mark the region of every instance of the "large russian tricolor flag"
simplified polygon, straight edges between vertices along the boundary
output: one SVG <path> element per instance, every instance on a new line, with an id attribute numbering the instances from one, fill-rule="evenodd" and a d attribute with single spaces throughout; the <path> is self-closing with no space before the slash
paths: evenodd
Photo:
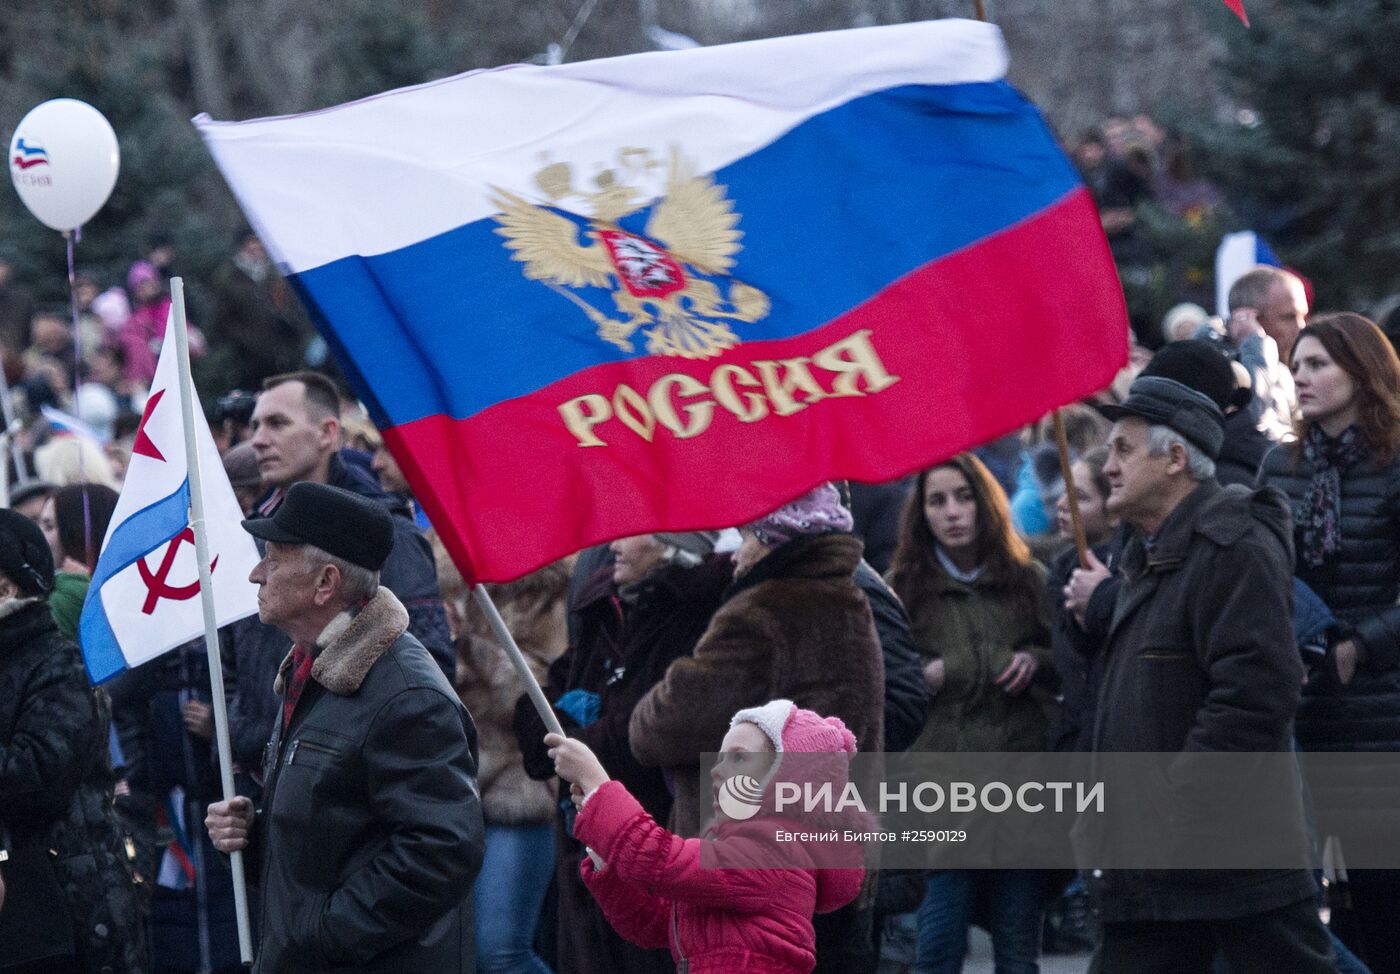
<path id="1" fill-rule="evenodd" d="M 1105 386 L 1126 360 L 1127 322 L 1120 288 L 1092 201 L 1035 109 L 1005 81 L 1006 49 L 996 27 L 969 21 L 943 21 L 801 36 L 548 67 L 521 66 L 477 72 L 305 115 L 237 123 L 195 121 L 252 223 L 303 295 L 458 564 L 473 581 L 506 580 L 589 544 L 644 531 L 713 528 L 745 522 L 829 478 L 884 480 L 949 456 Z"/>

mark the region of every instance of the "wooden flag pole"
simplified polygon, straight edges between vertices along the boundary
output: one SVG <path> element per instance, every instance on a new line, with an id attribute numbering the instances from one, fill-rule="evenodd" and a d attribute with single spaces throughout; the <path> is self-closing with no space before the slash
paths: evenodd
<path id="1" fill-rule="evenodd" d="M 509 631 L 489 594 L 483 585 L 478 584 L 472 587 L 473 597 L 484 614 L 499 643 L 505 650 L 516 670 L 518 676 L 538 713 L 550 732 L 566 736 L 560 723 L 521 651 Z"/>
<path id="2" fill-rule="evenodd" d="M 188 345 L 183 279 L 175 276 L 171 280 L 172 320 L 168 326 L 175 340 L 191 505 L 190 526 L 194 537 L 211 685 L 212 704 L 223 799 L 230 802 L 235 796 L 231 746 L 214 600 L 197 437 L 195 431 L 192 396 L 193 392 Z M 230 854 L 240 957 L 244 966 L 252 966 L 253 956 L 243 852 L 235 851 Z"/>
<path id="3" fill-rule="evenodd" d="M 1070 514 L 1076 550 L 1080 568 L 1089 569 L 1087 542 L 1078 503 L 1077 491 L 1072 473 L 1072 464 L 1062 412 L 1058 407 L 1052 413 L 1055 435 Z M 976 20 L 987 22 L 984 0 L 973 0 Z"/>
<path id="4" fill-rule="evenodd" d="M 1088 547 L 1078 502 L 1077 491 L 1073 475 L 1065 425 L 1061 409 L 1057 408 L 1053 412 L 1053 423 L 1070 515 L 1076 550 L 1080 567 L 1086 569 L 1090 568 L 1088 557 Z"/>

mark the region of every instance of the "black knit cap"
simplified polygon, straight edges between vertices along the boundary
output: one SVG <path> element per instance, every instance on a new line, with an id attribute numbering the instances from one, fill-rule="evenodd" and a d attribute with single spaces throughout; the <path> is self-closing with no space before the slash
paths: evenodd
<path id="1" fill-rule="evenodd" d="M 54 577 L 54 565 L 51 551 L 39 527 L 28 518 L 12 509 L 0 509 L 0 573 L 15 583 L 24 597 L 46 597 L 53 587 Z"/>
<path id="2" fill-rule="evenodd" d="M 1139 375 L 1146 376 L 1159 376 L 1174 380 L 1207 395 L 1224 411 L 1233 405 L 1241 408 L 1249 404 L 1250 391 L 1239 387 L 1229 360 L 1216 344 L 1201 338 L 1172 342 L 1156 353 Z"/>
<path id="3" fill-rule="evenodd" d="M 341 488 L 322 484 L 302 482 L 293 485 L 272 517 L 244 520 L 243 526 L 250 534 L 268 541 L 289 544 L 309 544 L 351 563 L 378 572 L 387 559 L 393 544 L 393 516 L 382 504 Z"/>

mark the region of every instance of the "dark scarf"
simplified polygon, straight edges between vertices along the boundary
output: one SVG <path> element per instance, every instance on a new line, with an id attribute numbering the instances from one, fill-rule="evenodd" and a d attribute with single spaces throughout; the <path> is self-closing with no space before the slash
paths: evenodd
<path id="1" fill-rule="evenodd" d="M 1340 478 L 1343 472 L 1370 455 L 1356 427 L 1351 425 L 1335 439 L 1328 438 L 1319 426 L 1313 425 L 1303 441 L 1303 453 L 1313 469 L 1312 478 L 1302 504 L 1299 520 L 1301 559 L 1310 567 L 1316 568 L 1341 551 L 1340 523 L 1341 519 Z"/>

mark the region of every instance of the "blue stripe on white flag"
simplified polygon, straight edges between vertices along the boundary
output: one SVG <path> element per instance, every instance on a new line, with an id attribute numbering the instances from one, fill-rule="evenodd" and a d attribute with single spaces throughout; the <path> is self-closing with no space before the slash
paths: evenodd
<path id="1" fill-rule="evenodd" d="M 1282 262 L 1264 239 L 1255 234 L 1255 255 L 1257 264 L 1278 267 L 1282 267 Z"/>
<path id="2" fill-rule="evenodd" d="M 1265 240 L 1253 231 L 1242 231 L 1224 235 L 1217 249 L 1215 265 L 1217 297 L 1217 314 L 1228 320 L 1230 313 L 1228 294 L 1233 284 L 1246 273 L 1261 265 L 1281 267 L 1281 262 Z"/>
<path id="3" fill-rule="evenodd" d="M 101 599 L 101 588 L 114 576 L 177 535 L 189 524 L 190 487 L 187 478 L 173 493 L 138 512 L 117 526 L 103 550 L 87 593 L 79 624 L 79 639 L 90 680 L 95 686 L 127 669 L 127 659 L 112 628 Z"/>

